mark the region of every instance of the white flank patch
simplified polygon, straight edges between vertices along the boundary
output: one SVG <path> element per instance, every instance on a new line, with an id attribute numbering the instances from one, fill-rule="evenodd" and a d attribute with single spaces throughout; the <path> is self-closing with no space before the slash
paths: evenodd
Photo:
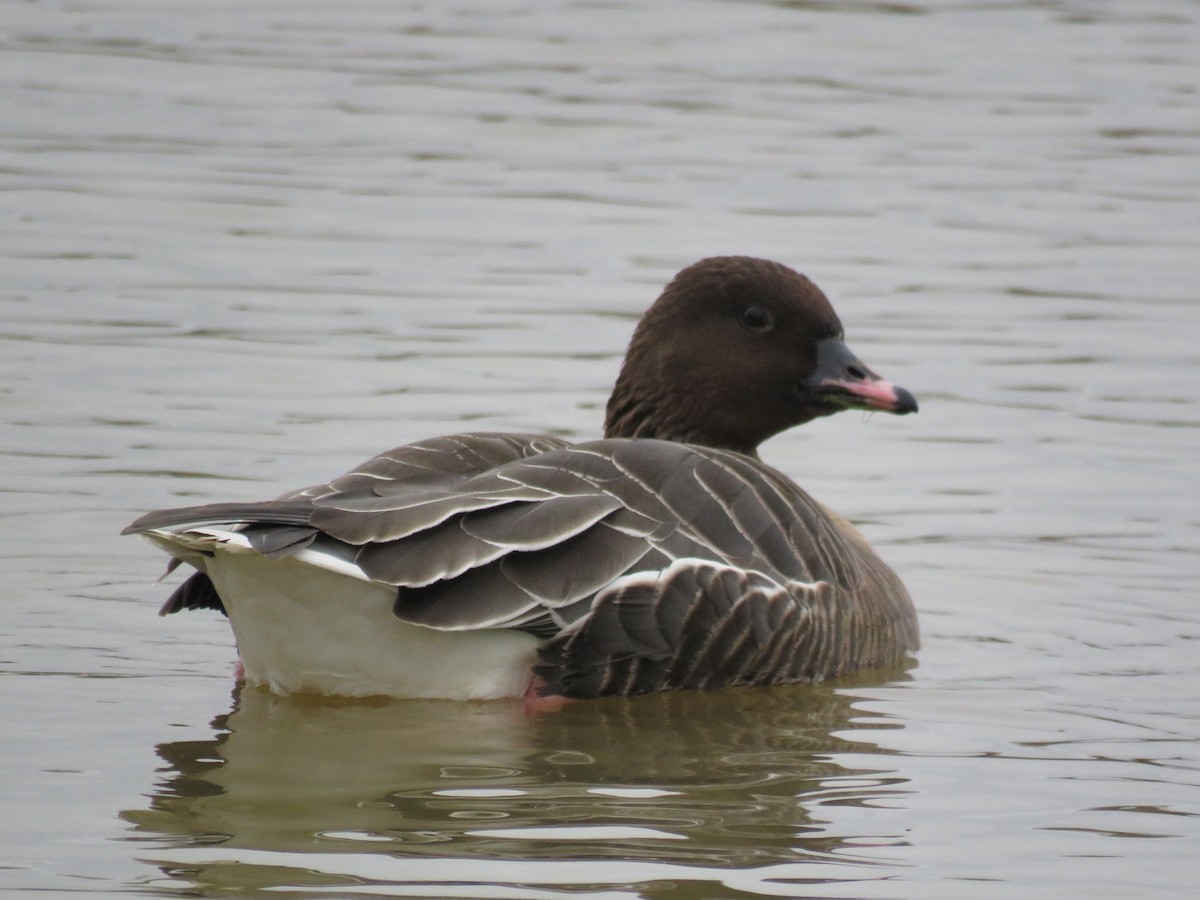
<path id="1" fill-rule="evenodd" d="M 252 550 L 245 534 L 205 525 L 179 532 L 162 528 L 147 533 L 147 538 L 210 576 L 225 605 L 249 683 L 265 685 L 278 694 L 312 693 L 333 696 L 468 699 L 488 699 L 523 696 L 531 681 L 538 639 L 527 633 L 501 629 L 447 632 L 402 622 L 392 613 L 397 588 L 369 580 L 358 566 L 327 553 L 309 548 L 282 559 L 270 559 Z"/>

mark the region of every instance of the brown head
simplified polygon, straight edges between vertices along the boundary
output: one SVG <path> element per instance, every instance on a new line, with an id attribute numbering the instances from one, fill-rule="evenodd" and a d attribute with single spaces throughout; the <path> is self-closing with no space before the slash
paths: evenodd
<path id="1" fill-rule="evenodd" d="M 760 442 L 788 428 L 844 409 L 859 408 L 903 414 L 917 411 L 916 399 L 907 391 L 883 380 L 855 357 L 843 341 L 843 329 L 827 298 L 808 278 L 781 264 L 748 257 L 713 257 L 685 268 L 671 281 L 637 326 L 607 409 L 605 437 L 641 437 L 667 439 L 754 454 Z"/>

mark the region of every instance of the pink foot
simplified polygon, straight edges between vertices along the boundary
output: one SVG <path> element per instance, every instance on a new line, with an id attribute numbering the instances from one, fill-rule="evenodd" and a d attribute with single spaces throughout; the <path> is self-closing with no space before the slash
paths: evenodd
<path id="1" fill-rule="evenodd" d="M 536 674 L 522 699 L 524 712 L 528 716 L 544 713 L 558 712 L 573 699 L 560 695 L 543 695 L 539 692 L 546 687 L 546 681 Z"/>
<path id="2" fill-rule="evenodd" d="M 234 679 L 236 683 L 243 683 L 245 680 L 245 671 L 244 664 L 241 658 L 239 656 L 234 668 Z"/>

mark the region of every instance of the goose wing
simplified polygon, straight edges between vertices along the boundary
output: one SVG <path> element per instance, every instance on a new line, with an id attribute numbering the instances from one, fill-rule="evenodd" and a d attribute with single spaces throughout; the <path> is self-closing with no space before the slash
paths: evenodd
<path id="1" fill-rule="evenodd" d="M 130 526 L 202 570 L 174 593 L 163 611 L 221 605 L 203 571 L 203 554 L 221 542 L 275 557 L 286 556 L 396 588 L 395 615 L 403 621 L 445 631 L 516 627 L 551 639 L 543 651 L 543 667 L 561 673 L 546 682 L 572 696 L 822 677 L 844 653 L 835 653 L 822 624 L 833 620 L 832 599 L 862 590 L 864 580 L 886 580 L 891 570 L 874 571 L 861 557 L 871 551 L 845 534 L 843 525 L 786 478 L 750 456 L 664 441 L 611 439 L 573 445 L 534 435 L 456 435 L 400 447 L 374 458 L 332 482 L 258 504 L 222 504 L 151 513 Z"/>

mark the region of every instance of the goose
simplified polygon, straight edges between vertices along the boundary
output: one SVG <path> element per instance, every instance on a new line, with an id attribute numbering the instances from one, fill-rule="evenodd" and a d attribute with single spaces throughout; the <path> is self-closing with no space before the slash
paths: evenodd
<path id="1" fill-rule="evenodd" d="M 167 572 L 184 562 L 197 570 L 172 593 L 159 614 L 195 609 L 218 609 L 231 623 L 244 680 L 279 694 L 471 699 L 570 698 L 815 681 L 894 661 L 919 647 L 917 616 L 903 584 L 855 528 L 757 456 L 761 442 L 789 428 L 849 408 L 913 414 L 919 406 L 911 393 L 879 377 L 850 351 L 831 303 L 813 281 L 780 263 L 747 256 L 706 258 L 678 272 L 637 324 L 607 408 L 603 438 L 575 443 L 536 433 L 465 433 L 427 439 L 384 452 L 329 482 L 263 502 L 233 502 L 151 512 L 127 526 L 172 556 Z"/>

